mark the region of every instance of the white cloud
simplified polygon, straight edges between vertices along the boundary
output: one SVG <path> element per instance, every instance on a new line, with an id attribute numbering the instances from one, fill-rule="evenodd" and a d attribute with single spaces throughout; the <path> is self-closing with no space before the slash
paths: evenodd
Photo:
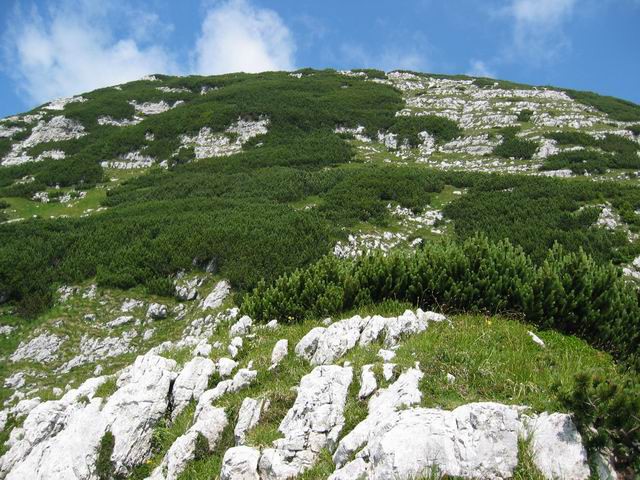
<path id="1" fill-rule="evenodd" d="M 511 55 L 518 55 L 536 63 L 542 63 L 552 59 L 570 45 L 568 40 L 564 34 L 563 27 L 573 14 L 578 0 L 510 0 L 509 5 L 500 12 L 505 15 L 513 22 L 513 43 L 510 47 Z"/>
<path id="2" fill-rule="evenodd" d="M 472 76 L 481 77 L 496 78 L 496 74 L 484 61 L 478 60 L 472 60 L 471 63 L 470 68 L 467 72 L 467 75 Z"/>
<path id="3" fill-rule="evenodd" d="M 203 23 L 201 34 L 196 43 L 194 63 L 194 71 L 203 74 L 214 74 L 239 71 L 254 72 L 277 70 L 290 70 L 294 68 L 294 60 L 295 44 L 291 33 L 278 14 L 272 10 L 256 8 L 245 0 L 230 0 L 215 6 L 209 10 Z"/>
<path id="4" fill-rule="evenodd" d="M 28 101 L 41 103 L 57 97 L 71 95 L 101 87 L 130 81 L 150 73 L 177 71 L 169 55 L 160 45 L 140 43 L 140 29 L 128 37 L 116 39 L 110 27 L 114 19 L 96 13 L 95 5 L 88 1 L 74 7 L 68 2 L 44 12 L 32 8 L 28 15 L 18 9 L 14 13 L 11 24 L 3 38 L 6 69 L 13 78 L 19 90 L 27 97 Z"/>

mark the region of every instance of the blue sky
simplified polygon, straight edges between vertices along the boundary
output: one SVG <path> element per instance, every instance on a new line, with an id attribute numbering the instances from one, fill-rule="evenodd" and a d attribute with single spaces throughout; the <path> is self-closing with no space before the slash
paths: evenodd
<path id="1" fill-rule="evenodd" d="M 591 90 L 640 102 L 640 0 L 397 0 L 392 2 L 365 0 L 0 0 L 0 117 L 23 111 L 51 99 L 135 79 L 147 73 L 203 74 L 297 68 L 306 66 L 344 68 L 375 67 L 387 70 L 402 68 L 431 72 L 476 74 L 534 84 L 545 84 Z"/>

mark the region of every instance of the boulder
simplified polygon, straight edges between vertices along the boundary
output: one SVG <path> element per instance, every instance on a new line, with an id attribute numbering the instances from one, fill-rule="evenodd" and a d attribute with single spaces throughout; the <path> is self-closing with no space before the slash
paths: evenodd
<path id="1" fill-rule="evenodd" d="M 167 317 L 168 311 L 167 306 L 162 304 L 157 303 L 153 303 L 149 305 L 146 315 L 148 319 L 157 320 L 163 319 Z"/>
<path id="2" fill-rule="evenodd" d="M 253 324 L 252 320 L 248 315 L 244 315 L 235 323 L 231 327 L 228 334 L 232 337 L 239 336 L 244 336 L 248 334 Z"/>
<path id="3" fill-rule="evenodd" d="M 275 345 L 272 351 L 271 360 L 271 365 L 270 369 L 277 367 L 283 359 L 287 356 L 288 352 L 288 339 L 280 339 Z"/>
<path id="4" fill-rule="evenodd" d="M 211 292 L 200 304 L 201 310 L 214 309 L 220 307 L 230 292 L 230 284 L 226 280 L 222 280 L 216 284 L 214 288 Z"/>
<path id="5" fill-rule="evenodd" d="M 197 401 L 207 388 L 209 379 L 215 370 L 215 365 L 213 361 L 207 358 L 200 357 L 196 357 L 185 364 L 183 369 L 175 380 L 172 392 L 173 404 L 172 418 L 176 418 L 177 416 L 189 403 L 193 399 Z"/>
<path id="6" fill-rule="evenodd" d="M 243 400 L 238 415 L 238 419 L 234 431 L 235 441 L 236 445 L 244 445 L 246 433 L 254 427 L 259 421 L 265 403 L 265 399 L 255 399 L 248 397 Z"/>
<path id="7" fill-rule="evenodd" d="M 569 478 L 577 480 L 586 479 L 590 477 L 586 451 L 582 444 L 582 439 L 570 415 L 558 413 L 550 414 L 545 412 L 526 421 L 526 427 L 531 437 L 531 445 L 534 463 L 544 476 L 549 479 L 562 478 Z"/>
<path id="8" fill-rule="evenodd" d="M 344 409 L 347 393 L 353 377 L 352 368 L 329 365 L 316 367 L 311 373 L 303 377 L 298 388 L 298 395 L 293 405 L 279 426 L 279 430 L 285 437 L 273 442 L 274 448 L 265 450 L 260 460 L 259 467 L 261 478 L 283 479 L 298 475 L 312 466 L 316 461 L 321 450 L 325 448 L 333 448 L 344 425 Z"/>
<path id="9" fill-rule="evenodd" d="M 358 398 L 362 400 L 370 396 L 377 388 L 377 383 L 373 369 L 373 365 L 364 365 L 362 369 L 360 387 Z"/>
<path id="10" fill-rule="evenodd" d="M 237 362 L 229 358 L 223 357 L 218 360 L 217 364 L 217 368 L 219 375 L 223 378 L 230 376 L 234 369 L 238 366 Z"/>
<path id="11" fill-rule="evenodd" d="M 254 448 L 243 446 L 237 446 L 229 449 L 225 452 L 222 463 L 222 467 L 220 477 L 221 480 L 260 480 L 258 473 L 258 464 L 260 457 L 260 451 Z"/>

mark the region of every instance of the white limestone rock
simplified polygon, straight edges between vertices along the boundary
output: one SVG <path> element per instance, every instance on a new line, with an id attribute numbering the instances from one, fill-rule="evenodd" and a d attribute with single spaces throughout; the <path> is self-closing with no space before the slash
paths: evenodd
<path id="1" fill-rule="evenodd" d="M 389 362 L 395 358 L 396 354 L 395 352 L 391 350 L 381 349 L 377 352 L 377 356 L 381 358 L 385 363 Z"/>
<path id="2" fill-rule="evenodd" d="M 144 302 L 140 300 L 127 298 L 124 302 L 123 302 L 119 310 L 123 313 L 127 313 L 139 308 L 141 308 L 144 306 Z"/>
<path id="3" fill-rule="evenodd" d="M 168 313 L 167 306 L 162 304 L 157 303 L 153 303 L 149 305 L 146 316 L 149 319 L 157 320 L 166 318 Z"/>
<path id="4" fill-rule="evenodd" d="M 512 408 L 497 404 L 485 403 L 465 405 L 450 412 L 441 410 L 417 408 L 397 412 L 388 423 L 378 424 L 367 446 L 369 461 L 369 478 L 386 478 L 409 479 L 431 472 L 434 468 L 442 475 L 492 479 L 510 478 L 517 464 L 518 412 Z"/>
<path id="5" fill-rule="evenodd" d="M 220 475 L 220 480 L 261 480 L 258 471 L 258 464 L 260 457 L 260 451 L 254 448 L 243 446 L 237 446 L 229 449 L 225 452 L 222 463 L 222 467 Z"/>
<path id="6" fill-rule="evenodd" d="M 236 336 L 237 337 L 233 337 L 228 347 L 228 351 L 230 355 L 232 358 L 236 358 L 243 346 L 243 342 L 242 337 Z"/>
<path id="7" fill-rule="evenodd" d="M 198 288 L 202 285 L 203 279 L 199 277 L 195 277 L 190 279 L 184 280 L 176 280 L 175 285 L 175 291 L 177 299 L 181 301 L 188 301 L 195 300 L 198 295 Z"/>
<path id="8" fill-rule="evenodd" d="M 129 102 L 135 109 L 136 113 L 144 115 L 154 115 L 158 114 L 163 113 L 184 103 L 183 101 L 179 100 L 175 102 L 171 105 L 165 101 L 155 102 L 143 102 L 141 104 L 134 100 Z"/>
<path id="9" fill-rule="evenodd" d="M 280 363 L 287 356 L 288 352 L 288 339 L 282 339 L 277 341 L 272 351 L 271 360 L 271 364 L 270 369 L 276 368 Z"/>
<path id="10" fill-rule="evenodd" d="M 13 374 L 5 379 L 4 384 L 5 388 L 9 388 L 14 390 L 22 388 L 26 384 L 25 376 L 24 372 L 20 371 Z"/>
<path id="11" fill-rule="evenodd" d="M 215 365 L 213 361 L 207 358 L 199 357 L 195 357 L 186 364 L 176 379 L 172 389 L 173 405 L 172 417 L 175 419 L 189 403 L 192 399 L 197 400 L 207 388 L 209 379 L 215 370 Z"/>
<path id="12" fill-rule="evenodd" d="M 49 363 L 57 358 L 57 354 L 60 347 L 67 338 L 45 332 L 37 336 L 26 343 L 22 341 L 15 352 L 10 357 L 10 361 L 15 362 L 25 360 L 42 363 Z"/>
<path id="13" fill-rule="evenodd" d="M 198 413 L 193 424 L 185 434 L 177 438 L 165 455 L 161 463 L 153 472 L 149 480 L 177 480 L 188 464 L 195 456 L 197 439 L 200 434 L 206 438 L 210 451 L 215 448 L 225 427 L 226 427 L 228 422 L 225 414 L 224 409 L 215 407 L 209 405 Z"/>
<path id="14" fill-rule="evenodd" d="M 346 434 L 340 441 L 333 456 L 333 461 L 339 467 L 344 466 L 350 458 L 364 446 L 376 430 L 378 423 L 384 424 L 388 418 L 393 418 L 397 409 L 416 404 L 421 401 L 422 395 L 418 387 L 423 375 L 417 368 L 406 370 L 392 385 L 384 389 L 379 390 L 371 397 L 368 403 L 368 415 L 366 419 L 358 424 L 354 429 Z"/>
<path id="15" fill-rule="evenodd" d="M 368 397 L 376 391 L 377 387 L 377 383 L 373 369 L 373 365 L 369 364 L 362 367 L 361 379 L 360 384 L 360 389 L 358 394 L 358 398 L 362 400 Z"/>
<path id="16" fill-rule="evenodd" d="M 247 432 L 258 424 L 263 408 L 269 403 L 262 399 L 255 399 L 248 397 L 243 400 L 238 415 L 238 419 L 234 431 L 234 436 L 236 445 L 244 445 Z"/>
<path id="17" fill-rule="evenodd" d="M 352 368 L 333 365 L 317 366 L 310 374 L 303 376 L 298 389 L 298 394 L 294 404 L 280 424 L 279 430 L 285 437 L 274 442 L 274 448 L 265 450 L 260 460 L 259 467 L 262 476 L 269 478 L 290 478 L 286 475 L 297 475 L 314 465 L 320 451 L 324 448 L 333 448 L 344 425 L 344 409 L 348 389 L 353 375 Z"/>
<path id="18" fill-rule="evenodd" d="M 79 349 L 80 353 L 57 369 L 56 372 L 60 372 L 65 373 L 78 366 L 104 359 L 114 357 L 128 353 L 132 351 L 132 340 L 137 337 L 137 333 L 134 329 L 123 332 L 122 336 L 101 338 L 97 337 L 91 337 L 87 334 L 83 335 L 80 341 Z"/>
<path id="19" fill-rule="evenodd" d="M 577 480 L 588 479 L 590 475 L 586 451 L 582 444 L 582 439 L 570 416 L 566 414 L 556 413 L 550 414 L 545 412 L 533 418 L 526 422 L 526 427 L 531 437 L 531 445 L 534 463 L 545 477 L 551 480 L 558 478 L 569 478 Z"/>
<path id="20" fill-rule="evenodd" d="M 120 316 L 113 320 L 107 323 L 106 326 L 109 328 L 114 328 L 133 322 L 134 318 L 133 316 L 129 315 L 122 315 L 124 316 Z"/>
<path id="21" fill-rule="evenodd" d="M 214 288 L 210 294 L 200 303 L 200 307 L 203 311 L 209 309 L 215 309 L 220 307 L 229 294 L 231 290 L 230 284 L 226 280 L 222 280 L 216 284 Z"/>
<path id="22" fill-rule="evenodd" d="M 232 373 L 234 369 L 238 366 L 237 362 L 231 359 L 223 357 L 218 360 L 217 365 L 217 370 L 220 376 L 223 378 L 229 377 Z"/>
<path id="23" fill-rule="evenodd" d="M 81 96 L 77 96 L 75 97 L 69 97 L 59 98 L 52 101 L 43 107 L 44 109 L 51 110 L 55 110 L 60 111 L 64 109 L 67 104 L 74 103 L 83 103 L 88 100 Z"/>
<path id="24" fill-rule="evenodd" d="M 357 315 L 351 318 L 332 323 L 327 327 L 315 327 L 304 336 L 296 346 L 295 351 L 297 355 L 306 359 L 313 365 L 329 364 L 334 362 L 358 344 L 362 346 L 368 345 L 375 341 L 384 333 L 385 343 L 388 347 L 395 346 L 403 335 L 417 334 L 427 329 L 428 321 L 442 321 L 444 316 L 431 312 L 423 312 L 418 309 L 418 315 L 408 309 L 401 315 L 397 317 L 386 318 L 379 316 L 363 318 Z"/>
<path id="25" fill-rule="evenodd" d="M 0 326 L 0 335 L 5 336 L 9 336 L 15 329 L 15 327 L 8 325 L 4 325 Z"/>
<path id="26" fill-rule="evenodd" d="M 133 365 L 122 374 L 117 381 L 118 389 L 108 400 L 101 414 L 115 438 L 114 450 L 111 458 L 114 463 L 116 473 L 125 474 L 134 466 L 147 460 L 149 456 L 154 426 L 166 412 L 168 406 L 170 389 L 176 377 L 175 371 L 176 361 L 148 354 L 137 358 Z"/>
<path id="27" fill-rule="evenodd" d="M 243 336 L 247 335 L 250 331 L 253 324 L 252 319 L 248 316 L 244 315 L 235 323 L 231 326 L 229 331 L 229 335 L 233 337 L 238 336 Z"/>

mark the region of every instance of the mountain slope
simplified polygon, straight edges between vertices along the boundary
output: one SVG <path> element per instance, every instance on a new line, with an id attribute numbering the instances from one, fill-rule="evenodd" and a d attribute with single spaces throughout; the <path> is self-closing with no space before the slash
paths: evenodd
<path id="1" fill-rule="evenodd" d="M 0 122 L 0 350 L 6 361 L 0 366 L 4 455 L 0 461 L 0 478 L 111 478 L 114 474 L 138 478 L 200 478 L 285 478 L 292 468 L 305 478 L 327 478 L 335 468 L 350 467 L 331 478 L 409 478 L 441 474 L 465 477 L 584 478 L 595 471 L 600 451 L 629 479 L 638 467 L 638 383 L 640 312 L 635 281 L 640 278 L 640 194 L 636 184 L 640 163 L 640 105 L 596 94 L 468 77 L 368 70 L 308 70 L 201 77 L 154 76 L 50 103 Z M 393 451 L 369 438 L 356 448 L 349 443 L 362 428 L 381 437 L 409 422 L 427 439 L 434 434 L 421 419 L 465 415 L 486 418 L 477 435 L 498 435 L 506 441 L 486 457 L 504 456 L 506 462 L 482 464 L 481 439 L 447 429 L 451 442 L 471 442 L 467 453 L 398 471 Z M 337 343 L 351 347 L 320 362 L 302 348 L 285 356 L 280 367 L 269 368 L 275 341 L 287 339 L 290 351 L 327 316 L 344 320 L 356 313 L 389 315 L 396 320 L 333 322 Z M 583 441 L 566 442 L 566 461 L 555 465 L 535 448 L 541 442 L 530 422 L 550 431 L 579 428 Z M 235 449 L 235 425 L 260 415 L 261 407 L 239 414 L 248 397 L 272 403 L 247 435 L 249 448 Z M 409 320 L 418 307 L 447 314 L 453 329 L 432 319 Z M 410 399 L 390 406 L 382 401 L 406 381 Z M 319 417 L 328 429 L 308 430 L 302 408 Z M 379 322 L 372 344 L 360 340 L 370 322 Z M 375 357 L 384 346 L 397 348 L 395 360 Z M 372 381 L 379 386 L 358 399 L 359 388 Z M 384 428 L 367 420 L 367 414 L 388 419 Z M 418 459 L 434 447 L 427 443 L 413 452 Z M 259 325 L 275 318 L 280 326 L 275 331 Z M 334 399 L 320 409 L 322 391 Z M 526 416 L 513 405 L 532 407 Z"/>

